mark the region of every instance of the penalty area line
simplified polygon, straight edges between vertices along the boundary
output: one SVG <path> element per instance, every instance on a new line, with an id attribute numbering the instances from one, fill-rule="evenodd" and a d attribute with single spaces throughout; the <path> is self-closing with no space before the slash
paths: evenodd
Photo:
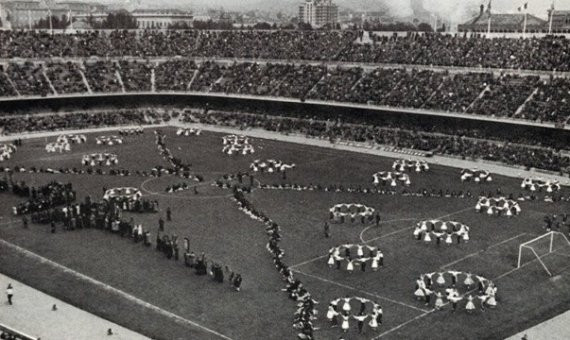
<path id="1" fill-rule="evenodd" d="M 499 246 L 504 244 L 521 237 L 522 236 L 527 235 L 527 233 L 522 233 L 518 235 L 502 241 L 494 244 L 490 246 L 485 249 L 469 254 L 461 258 L 441 266 L 440 265 L 440 269 L 443 269 L 456 264 L 463 261 L 467 259 L 481 254 L 488 250 Z"/>
<path id="2" fill-rule="evenodd" d="M 302 275 L 316 279 L 326 283 L 332 284 L 340 287 L 356 291 L 360 293 L 380 299 L 396 304 L 397 304 L 422 312 L 428 312 L 428 310 L 424 309 L 399 301 L 395 300 L 373 293 L 365 291 L 361 289 L 344 284 L 331 280 L 312 274 L 293 269 L 292 271 Z"/>
<path id="3" fill-rule="evenodd" d="M 227 336 L 209 328 L 191 320 L 185 318 L 142 300 L 130 294 L 104 283 L 84 274 L 78 272 L 65 266 L 44 257 L 7 241 L 0 239 L 0 244 L 16 251 L 31 259 L 39 260 L 42 263 L 48 265 L 89 283 L 97 286 L 107 291 L 115 294 L 145 308 L 152 310 L 164 316 L 175 320 L 176 322 L 192 326 L 214 335 L 222 339 L 229 340 L 234 340 Z"/>

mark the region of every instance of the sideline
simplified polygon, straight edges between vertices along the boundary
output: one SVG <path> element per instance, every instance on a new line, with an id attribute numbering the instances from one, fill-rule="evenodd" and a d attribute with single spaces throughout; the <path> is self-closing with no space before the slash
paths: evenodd
<path id="1" fill-rule="evenodd" d="M 1 245 L 14 250 L 22 255 L 35 260 L 71 275 L 88 283 L 102 288 L 105 290 L 115 294 L 136 304 L 143 308 L 149 309 L 164 316 L 172 319 L 179 323 L 192 326 L 200 329 L 216 336 L 222 339 L 229 340 L 234 340 L 227 336 L 209 328 L 191 320 L 187 319 L 149 303 L 121 290 L 120 290 L 74 270 L 39 255 L 2 239 L 0 239 L 0 245 Z"/>

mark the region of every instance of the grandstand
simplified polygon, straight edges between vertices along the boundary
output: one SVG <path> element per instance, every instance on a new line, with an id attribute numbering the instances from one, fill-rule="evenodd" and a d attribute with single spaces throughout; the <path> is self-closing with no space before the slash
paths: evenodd
<path id="1" fill-rule="evenodd" d="M 368 317 L 361 334 L 354 317 L 345 336 L 350 339 L 505 338 L 568 309 L 567 254 L 555 250 L 517 264 L 520 246 L 547 232 L 570 236 L 570 194 L 570 41 L 563 37 L 515 39 L 428 33 L 370 34 L 369 44 L 358 42 L 359 31 L 269 31 L 173 31 L 149 30 L 58 33 L 23 31 L 0 31 L 0 139 L 3 143 L 0 188 L 0 271 L 30 286 L 152 339 L 335 339 L 344 334 L 327 320 L 328 303 L 339 298 L 365 297 L 382 322 L 375 328 Z M 328 267 L 328 250 L 350 243 L 382 250 L 384 266 L 376 272 L 359 263 L 353 273 Z M 436 290 L 457 288 L 449 280 L 455 270 L 481 277 L 482 292 L 475 312 L 466 307 L 472 286 L 438 306 Z M 467 240 L 453 238 L 457 230 L 431 230 L 434 239 L 416 241 L 412 232 L 422 220 L 455 220 L 471 228 Z M 393 163 L 412 158 L 430 163 L 428 172 L 409 172 L 408 181 L 377 180 L 374 184 L 372 175 L 393 170 Z M 447 277 L 433 292 L 433 301 L 418 301 L 414 286 L 423 272 Z M 521 213 L 501 213 L 503 208 L 476 209 L 483 196 L 519 203 Z M 338 205 L 350 207 L 372 207 L 375 215 L 359 218 L 361 210 L 349 210 L 342 221 L 329 217 L 329 208 Z M 560 190 L 527 189 L 519 183 L 529 176 L 560 183 Z M 463 181 L 461 170 L 477 168 L 492 172 L 492 181 Z M 286 170 L 254 171 L 262 162 L 287 165 Z M 204 272 L 192 263 L 202 255 L 208 260 Z M 544 276 L 544 262 L 557 268 L 555 275 Z M 80 161 L 113 155 L 113 161 Z M 451 312 L 453 298 L 461 299 L 459 310 Z M 324 222 L 332 233 L 324 237 Z"/>

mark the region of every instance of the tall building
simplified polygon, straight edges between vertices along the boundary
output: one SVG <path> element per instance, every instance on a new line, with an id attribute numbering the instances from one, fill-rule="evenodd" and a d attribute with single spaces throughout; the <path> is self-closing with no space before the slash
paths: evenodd
<path id="1" fill-rule="evenodd" d="M 321 27 L 327 25 L 335 26 L 338 21 L 338 9 L 337 5 L 333 4 L 332 0 L 306 0 L 305 3 L 299 6 L 299 22 L 307 23 L 314 27 Z"/>

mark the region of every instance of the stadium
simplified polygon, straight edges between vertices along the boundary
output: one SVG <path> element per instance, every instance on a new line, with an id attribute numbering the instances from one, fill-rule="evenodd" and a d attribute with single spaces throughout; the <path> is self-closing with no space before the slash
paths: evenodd
<path id="1" fill-rule="evenodd" d="M 0 273 L 114 325 L 100 329 L 101 338 L 147 339 L 505 339 L 569 310 L 570 222 L 567 216 L 570 200 L 570 42 L 563 36 L 489 39 L 475 34 L 403 33 L 388 35 L 346 30 L 198 31 L 139 30 L 56 33 L 41 31 L 0 31 L 0 120 L 2 147 L 0 186 Z M 9 308 L 2 304 L 0 330 L 6 339 L 51 339 L 24 316 L 13 327 L 7 324 Z M 60 334 L 59 339 L 79 339 L 82 329 Z M 133 331 L 137 336 L 121 333 L 116 326 Z M 46 333 L 65 332 L 54 325 Z"/>

